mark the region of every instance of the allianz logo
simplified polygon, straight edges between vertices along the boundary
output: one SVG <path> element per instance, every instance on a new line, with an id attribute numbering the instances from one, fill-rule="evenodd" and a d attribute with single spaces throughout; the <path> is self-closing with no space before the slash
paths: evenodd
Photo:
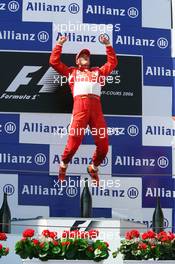
<path id="1" fill-rule="evenodd" d="M 82 156 L 80 157 L 74 156 L 76 157 L 73 157 L 69 163 L 69 164 L 76 165 L 88 165 L 92 163 L 92 158 L 90 157 L 84 156 L 86 157 Z M 61 158 L 58 154 L 55 154 L 52 161 L 53 164 L 60 164 Z M 106 157 L 100 165 L 100 167 L 104 167 L 108 165 L 109 163 L 108 157 Z"/>
<path id="2" fill-rule="evenodd" d="M 169 163 L 169 162 L 168 158 L 164 156 L 160 156 L 160 157 L 156 159 L 152 158 L 137 158 L 134 156 L 116 156 L 115 163 L 116 166 L 123 166 L 140 167 L 155 167 L 157 166 L 163 169 L 168 167 Z"/>
<path id="3" fill-rule="evenodd" d="M 5 40 L 26 41 L 32 41 L 30 42 L 38 41 L 42 43 L 47 42 L 49 41 L 50 37 L 49 33 L 46 31 L 41 31 L 37 33 L 27 33 L 26 31 L 24 32 L 18 32 L 14 30 L 1 30 L 0 33 L 0 40 Z"/>
<path id="4" fill-rule="evenodd" d="M 114 8 L 108 7 L 104 5 L 103 6 L 99 5 L 88 5 L 85 12 L 86 12 L 86 14 L 98 15 L 115 16 L 126 17 L 127 15 L 131 18 L 137 18 L 139 14 L 139 12 L 137 8 L 135 7 L 129 7 L 128 10 L 127 10 L 123 8 Z"/>
<path id="5" fill-rule="evenodd" d="M 137 188 L 133 187 L 128 188 L 128 190 L 123 189 L 101 188 L 92 187 L 92 195 L 95 196 L 103 196 L 107 198 L 108 197 L 119 197 L 124 198 L 126 197 L 130 199 L 135 199 L 137 198 L 139 194 L 139 190 Z"/>
<path id="6" fill-rule="evenodd" d="M 60 36 L 65 36 L 67 37 L 69 41 L 74 42 L 78 42 L 97 43 L 95 42 L 99 41 L 99 39 L 97 35 L 96 34 L 92 35 L 78 34 L 74 32 L 65 33 L 63 34 L 60 32 L 59 31 L 56 37 L 56 41 L 58 40 Z"/>
<path id="7" fill-rule="evenodd" d="M 21 195 L 32 195 L 32 196 L 36 195 L 43 196 L 41 195 L 48 196 L 53 196 L 51 197 L 58 196 L 63 196 L 63 190 L 64 190 L 63 188 L 47 187 L 40 185 L 36 185 L 38 184 L 32 185 L 32 184 L 30 185 L 24 184 L 22 188 Z"/>
<path id="8" fill-rule="evenodd" d="M 146 70 L 145 75 L 148 76 L 155 76 L 170 77 L 175 77 L 175 70 L 173 69 L 167 68 L 163 66 L 159 67 L 161 66 L 150 66 L 150 65 L 146 67 Z"/>
<path id="9" fill-rule="evenodd" d="M 11 1 L 8 3 L 0 3 L 0 13 L 2 11 L 6 11 L 7 10 L 13 13 L 17 12 L 19 10 L 20 6 L 18 2 L 16 1 Z"/>
<path id="10" fill-rule="evenodd" d="M 164 126 L 158 126 L 152 125 L 148 125 L 146 128 L 145 134 L 147 135 L 151 135 L 155 136 L 153 135 L 159 136 L 157 135 L 166 136 L 175 136 L 175 129 L 173 128 L 168 128 Z"/>
<path id="11" fill-rule="evenodd" d="M 25 122 L 22 129 L 22 132 L 37 133 L 45 133 L 60 134 L 64 128 L 65 130 L 66 128 L 67 127 L 56 125 L 50 125 L 41 123 L 37 123 L 31 122 L 32 123 L 26 122 Z"/>
<path id="12" fill-rule="evenodd" d="M 157 39 L 142 38 L 138 38 L 134 36 L 128 35 L 119 35 L 119 33 L 116 37 L 115 43 L 117 44 L 131 46 L 138 46 L 153 47 L 157 47 L 161 49 L 164 49 L 168 47 L 169 45 L 169 41 L 164 37 L 160 37 Z"/>
<path id="13" fill-rule="evenodd" d="M 158 197 L 169 198 L 175 198 L 175 190 L 173 190 L 162 188 L 156 188 L 148 187 L 146 190 L 145 198 L 146 197 L 155 197 L 155 199 L 158 195 Z"/>
<path id="14" fill-rule="evenodd" d="M 14 134 L 15 133 L 17 128 L 15 123 L 11 121 L 8 121 L 10 122 L 6 122 L 5 124 L 0 124 L 0 133 L 4 132 L 4 131 L 8 134 Z"/>
<path id="15" fill-rule="evenodd" d="M 79 13 L 80 9 L 80 6 L 76 3 L 70 3 L 68 6 L 64 4 L 64 3 L 60 5 L 60 4 L 49 4 L 45 1 L 41 1 L 39 2 L 35 1 L 35 2 L 28 1 L 28 2 L 25 8 L 25 11 L 32 12 L 48 12 L 61 13 L 65 14 L 67 12 L 74 14 L 75 14 Z"/>
<path id="16" fill-rule="evenodd" d="M 45 154 L 41 153 L 37 153 L 37 154 L 33 156 L 31 155 L 14 155 L 10 153 L 0 153 L 0 163 L 3 164 L 31 164 L 35 163 L 36 165 L 41 166 L 45 164 L 46 164 L 47 159 Z"/>
<path id="17" fill-rule="evenodd" d="M 140 221 L 142 220 L 137 220 L 133 218 L 128 218 L 129 221 L 134 221 L 134 222 L 143 224 L 147 226 L 147 228 L 152 228 L 152 220 L 144 220 Z M 169 226 L 169 222 L 167 218 L 164 218 L 164 228 L 168 228 Z"/>

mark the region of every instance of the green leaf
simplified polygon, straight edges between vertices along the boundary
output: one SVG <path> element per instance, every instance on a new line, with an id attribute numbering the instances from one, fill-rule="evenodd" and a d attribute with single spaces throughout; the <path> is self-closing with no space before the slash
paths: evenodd
<path id="1" fill-rule="evenodd" d="M 75 245 L 70 245 L 72 246 L 68 246 L 70 247 L 68 248 L 66 253 L 65 254 L 66 259 L 74 259 L 76 256 L 76 252 L 77 252 L 74 246 Z"/>
<path id="2" fill-rule="evenodd" d="M 58 246 L 57 246 L 53 248 L 52 251 L 53 254 L 57 254 L 61 252 L 61 248 Z"/>

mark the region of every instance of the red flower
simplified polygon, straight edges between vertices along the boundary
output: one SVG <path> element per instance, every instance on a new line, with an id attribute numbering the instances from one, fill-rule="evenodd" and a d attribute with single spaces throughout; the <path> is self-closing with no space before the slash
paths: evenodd
<path id="1" fill-rule="evenodd" d="M 0 240 L 4 241 L 7 240 L 7 237 L 5 233 L 0 233 Z"/>
<path id="2" fill-rule="evenodd" d="M 167 234 L 169 238 L 170 241 L 174 239 L 175 239 L 175 234 L 171 233 L 173 232 L 168 232 Z"/>
<path id="3" fill-rule="evenodd" d="M 164 231 L 160 232 L 157 236 L 158 240 L 160 240 L 162 242 L 167 242 L 173 240 L 175 238 L 174 234 L 170 233 L 172 232 L 167 232 L 167 233 Z"/>
<path id="4" fill-rule="evenodd" d="M 8 246 L 5 250 L 5 253 L 8 254 L 9 253 L 9 249 Z"/>
<path id="5" fill-rule="evenodd" d="M 145 250 L 147 249 L 147 245 L 144 243 L 139 243 L 138 248 L 138 249 Z"/>
<path id="6" fill-rule="evenodd" d="M 32 229 L 26 229 L 23 233 L 23 237 L 30 237 L 34 236 L 35 231 Z"/>
<path id="7" fill-rule="evenodd" d="M 3 247 L 1 243 L 0 245 L 0 249 L 1 251 Z"/>
<path id="8" fill-rule="evenodd" d="M 70 245 L 70 242 L 68 241 L 64 241 L 66 242 L 61 242 L 62 246 L 64 246 L 67 245 L 65 246 Z"/>
<path id="9" fill-rule="evenodd" d="M 138 230 L 133 230 L 126 232 L 125 238 L 129 240 L 134 239 L 132 238 L 137 238 L 141 235 L 140 234 Z"/>
<path id="10" fill-rule="evenodd" d="M 155 238 L 156 237 L 156 233 L 151 230 L 149 230 L 149 231 L 142 234 L 142 239 L 145 240 L 149 238 Z"/>
<path id="11" fill-rule="evenodd" d="M 42 242 L 39 244 L 40 248 L 44 248 L 45 244 L 46 243 Z"/>
<path id="12" fill-rule="evenodd" d="M 109 247 L 109 244 L 107 242 L 103 242 L 106 244 L 106 247 Z"/>
<path id="13" fill-rule="evenodd" d="M 92 246 L 88 246 L 87 249 L 89 252 L 93 252 L 93 247 Z"/>
<path id="14" fill-rule="evenodd" d="M 39 240 L 35 239 L 32 240 L 32 241 L 34 245 L 38 245 L 39 244 Z"/>
<path id="15" fill-rule="evenodd" d="M 153 249 L 157 246 L 153 244 L 152 246 L 151 244 L 151 249 Z"/>
<path id="16" fill-rule="evenodd" d="M 43 230 L 42 235 L 46 237 L 49 237 L 50 235 L 50 231 L 48 230 Z"/>
<path id="17" fill-rule="evenodd" d="M 57 232 L 50 232 L 50 238 L 56 239 L 54 238 L 57 236 Z"/>
<path id="18" fill-rule="evenodd" d="M 164 231 L 161 231 L 158 235 L 157 233 L 157 238 L 161 240 L 162 237 L 167 235 L 168 234 Z"/>
<path id="19" fill-rule="evenodd" d="M 59 242 L 58 244 L 58 241 L 53 241 L 51 242 L 55 245 L 53 246 L 58 246 Z"/>

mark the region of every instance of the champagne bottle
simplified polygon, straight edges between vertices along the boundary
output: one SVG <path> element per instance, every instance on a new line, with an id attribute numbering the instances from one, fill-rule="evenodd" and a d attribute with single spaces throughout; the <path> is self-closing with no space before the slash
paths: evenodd
<path id="1" fill-rule="evenodd" d="M 88 182 L 88 178 L 85 178 L 85 185 L 81 195 L 81 217 L 88 218 L 92 217 L 92 197 L 89 189 Z"/>
<path id="2" fill-rule="evenodd" d="M 152 222 L 152 228 L 154 232 L 158 233 L 164 230 L 164 217 L 163 212 L 161 208 L 160 201 L 160 197 L 157 196 L 157 200 L 156 207 L 153 213 Z"/>
<path id="3" fill-rule="evenodd" d="M 10 233 L 11 231 L 11 214 L 7 199 L 7 193 L 4 193 L 4 196 L 2 205 L 0 211 L 0 232 Z"/>

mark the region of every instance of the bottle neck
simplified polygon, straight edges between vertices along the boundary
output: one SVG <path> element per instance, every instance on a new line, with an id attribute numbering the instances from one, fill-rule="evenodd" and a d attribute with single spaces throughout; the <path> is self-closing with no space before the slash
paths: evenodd
<path id="1" fill-rule="evenodd" d="M 85 188 L 88 188 L 89 187 L 89 183 L 88 178 L 85 178 Z"/>
<path id="2" fill-rule="evenodd" d="M 156 207 L 160 209 L 161 208 L 160 203 L 160 197 L 158 195 L 157 199 L 157 203 Z"/>
<path id="3" fill-rule="evenodd" d="M 7 203 L 7 193 L 4 193 L 3 204 L 4 205 L 8 204 Z"/>

